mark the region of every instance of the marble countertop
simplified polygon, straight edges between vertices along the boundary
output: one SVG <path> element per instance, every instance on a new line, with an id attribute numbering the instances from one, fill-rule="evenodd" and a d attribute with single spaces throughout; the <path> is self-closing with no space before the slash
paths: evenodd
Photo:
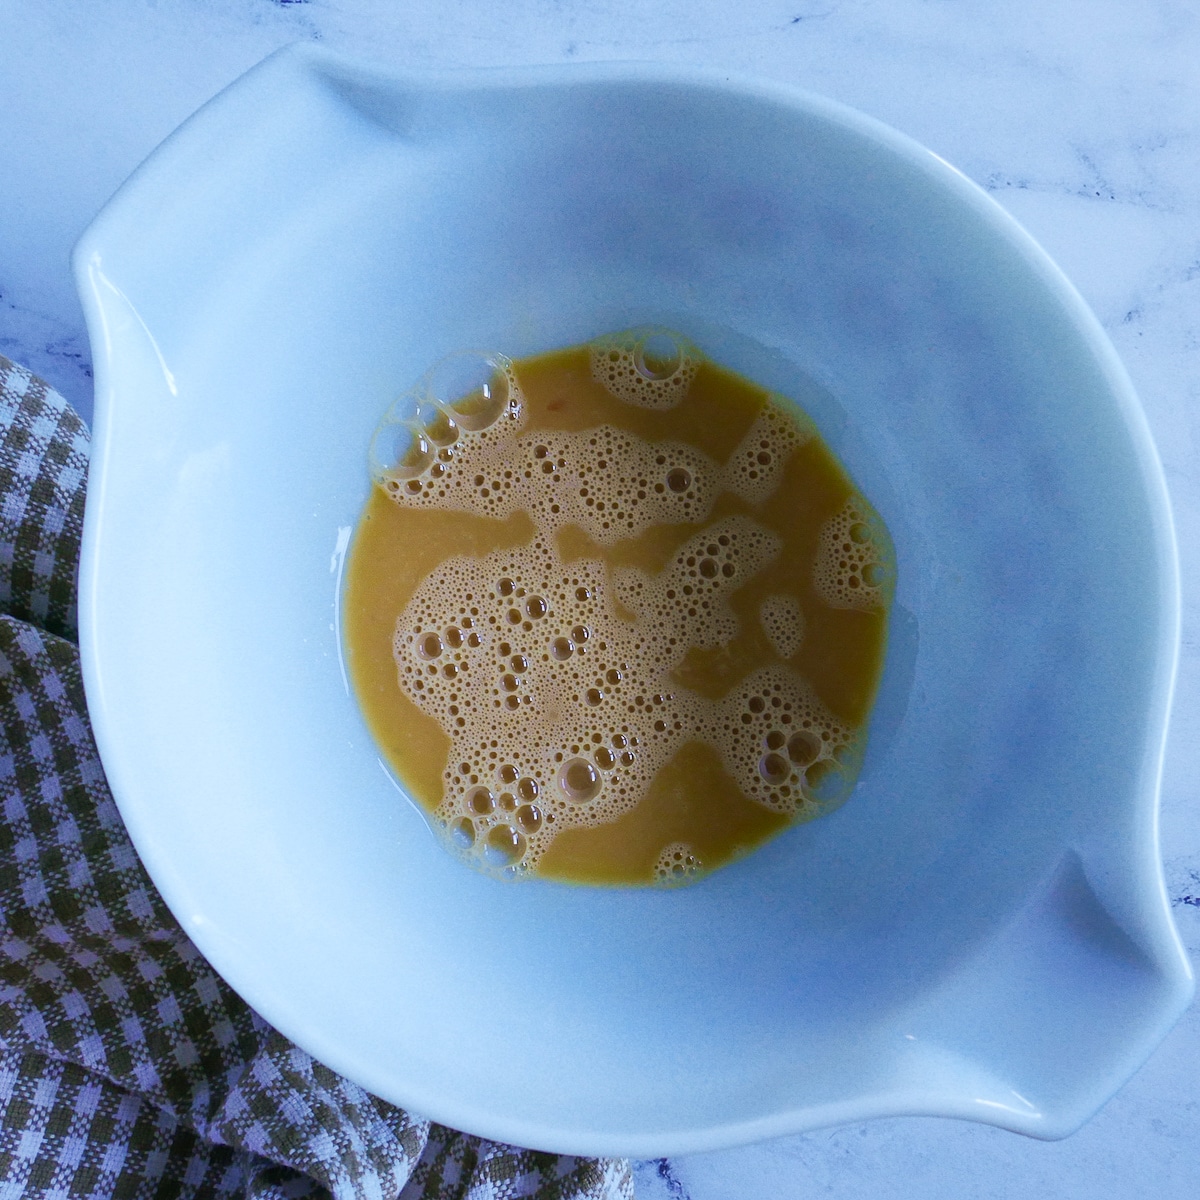
<path id="1" fill-rule="evenodd" d="M 273 49 L 301 38 L 401 67 L 483 65 L 637 58 L 725 68 L 795 84 L 850 104 L 918 139 L 973 178 L 1019 219 L 1055 258 L 1097 313 L 1134 379 L 1165 465 L 1180 543 L 1183 595 L 1182 655 L 1162 793 L 1161 848 L 1176 919 L 1193 959 L 1200 950 L 1200 646 L 1200 10 L 1188 0 L 691 0 L 409 0 L 13 0 L 0 0 L 0 352 L 30 367 L 91 416 L 90 352 L 67 264 L 71 245 L 109 195 L 154 146 L 205 100 Z M 1062 1200 L 1191 1200 L 1200 1190 L 1200 1012 L 1191 1009 L 1144 1068 L 1082 1131 L 1060 1143 L 1041 1143 L 986 1127 L 935 1119 L 887 1119 L 734 1150 L 637 1164 L 637 1195 L 652 1200 L 736 1197 L 1013 1198 L 1039 1194 Z"/>

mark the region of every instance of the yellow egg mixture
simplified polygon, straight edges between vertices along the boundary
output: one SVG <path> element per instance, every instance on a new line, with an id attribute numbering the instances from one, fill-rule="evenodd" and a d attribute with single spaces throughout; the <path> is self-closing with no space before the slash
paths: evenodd
<path id="1" fill-rule="evenodd" d="M 879 518 L 797 406 L 708 361 L 682 337 L 660 330 L 635 330 L 522 361 L 464 354 L 442 363 L 384 417 L 371 445 L 372 493 L 359 523 L 347 567 L 343 613 L 348 667 L 368 724 L 397 778 L 423 806 L 451 849 L 492 873 L 595 884 L 680 884 L 740 857 L 788 826 L 829 811 L 849 795 L 861 764 L 867 719 L 881 673 L 895 566 L 890 541 Z"/>

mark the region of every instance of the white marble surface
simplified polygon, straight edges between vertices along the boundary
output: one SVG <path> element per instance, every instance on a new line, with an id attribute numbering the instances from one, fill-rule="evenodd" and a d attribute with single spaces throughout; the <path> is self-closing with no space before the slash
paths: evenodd
<path id="1" fill-rule="evenodd" d="M 1163 789 L 1162 848 L 1175 915 L 1194 960 L 1200 952 L 1200 407 L 1200 7 L 1184 0 L 503 0 L 0 0 L 0 352 L 32 367 L 90 415 L 89 349 L 66 263 L 71 244 L 114 188 L 168 132 L 206 99 L 271 50 L 296 39 L 319 39 L 332 48 L 406 67 L 636 58 L 724 67 L 797 84 L 853 105 L 923 141 L 990 191 L 1042 242 L 1091 303 L 1134 377 L 1165 463 L 1180 540 L 1184 602 L 1183 648 Z M 638 1194 L 646 1198 L 709 1200 L 728 1197 L 1017 1198 L 1037 1194 L 1062 1200 L 1191 1199 L 1200 1194 L 1200 1016 L 1193 1008 L 1141 1072 L 1079 1134 L 1048 1145 L 983 1127 L 938 1120 L 886 1120 L 719 1153 L 637 1165 Z"/>

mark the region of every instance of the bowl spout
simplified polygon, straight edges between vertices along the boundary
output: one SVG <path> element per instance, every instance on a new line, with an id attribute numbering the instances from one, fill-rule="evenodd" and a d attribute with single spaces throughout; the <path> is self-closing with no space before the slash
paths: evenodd
<path id="1" fill-rule="evenodd" d="M 1152 943 L 1159 932 L 1173 942 L 1174 930 L 1165 912 L 1149 937 L 1135 937 L 1116 921 L 1093 887 L 1079 854 L 1067 850 L 1046 882 L 1008 925 L 907 1016 L 904 1036 L 924 1046 L 945 1095 L 932 1103 L 938 1115 L 971 1118 L 1044 1139 L 1064 1138 L 1085 1123 L 1147 1058 L 1189 1002 L 1194 985 L 1183 954 L 1161 953 Z"/>

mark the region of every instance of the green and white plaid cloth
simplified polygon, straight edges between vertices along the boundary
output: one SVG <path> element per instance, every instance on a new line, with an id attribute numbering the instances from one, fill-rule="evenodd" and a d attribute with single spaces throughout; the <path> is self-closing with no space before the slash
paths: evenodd
<path id="1" fill-rule="evenodd" d="M 0 356 L 0 1039 L 0 1198 L 284 1197 L 427 1200 L 568 1200 L 633 1198 L 629 1163 L 559 1156 L 501 1145 L 441 1127 L 382 1101 L 315 1061 L 258 1017 L 215 973 L 173 918 L 139 862 L 106 784 L 89 726 L 76 647 L 76 579 L 90 436 L 80 417 L 42 381 Z"/>

